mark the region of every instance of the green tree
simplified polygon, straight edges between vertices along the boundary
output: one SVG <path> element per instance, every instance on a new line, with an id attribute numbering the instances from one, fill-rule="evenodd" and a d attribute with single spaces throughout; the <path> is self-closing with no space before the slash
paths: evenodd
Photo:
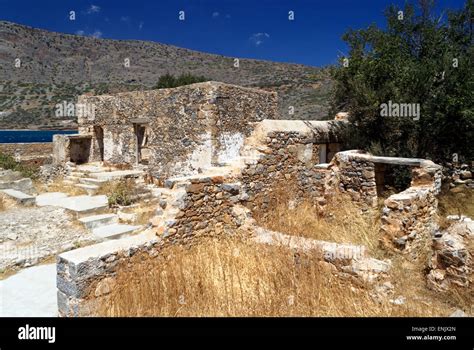
<path id="1" fill-rule="evenodd" d="M 195 76 L 189 73 L 182 74 L 176 77 L 168 73 L 159 77 L 158 81 L 154 88 L 158 89 L 165 88 L 174 88 L 180 86 L 192 84 L 207 81 L 210 80 L 202 76 Z"/>
<path id="2" fill-rule="evenodd" d="M 473 43 L 474 0 L 468 0 L 462 10 L 450 11 L 438 17 L 434 15 L 434 5 L 432 0 L 419 0 L 418 5 L 408 4 L 402 9 L 392 5 L 386 11 L 387 25 L 385 30 L 372 25 L 366 29 L 348 31 L 343 37 L 349 47 L 348 62 L 342 58 L 339 66 L 333 69 L 332 73 L 336 82 L 335 86 L 332 113 L 343 110 L 349 111 L 354 126 L 350 130 L 351 147 L 363 148 L 387 155 L 415 157 L 425 157 L 442 162 L 450 160 L 454 152 L 463 160 L 473 159 L 474 102 Z M 400 103 L 414 103 L 420 105 L 420 119 L 401 117 L 385 117 L 381 115 L 381 105 L 390 101 Z"/>

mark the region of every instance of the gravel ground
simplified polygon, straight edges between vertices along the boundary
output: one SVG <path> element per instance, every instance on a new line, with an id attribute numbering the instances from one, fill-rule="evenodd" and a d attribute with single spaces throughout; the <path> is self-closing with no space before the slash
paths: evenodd
<path id="1" fill-rule="evenodd" d="M 31 266 L 36 264 L 46 258 L 71 249 L 78 245 L 93 240 L 90 234 L 83 228 L 77 224 L 73 224 L 74 220 L 64 209 L 52 207 L 36 207 L 30 208 L 19 207 L 0 212 L 0 272 L 12 268 L 18 268 Z"/>

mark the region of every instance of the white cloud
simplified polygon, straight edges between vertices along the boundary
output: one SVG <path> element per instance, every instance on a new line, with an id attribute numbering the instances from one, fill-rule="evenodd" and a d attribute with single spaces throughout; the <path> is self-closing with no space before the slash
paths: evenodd
<path id="1" fill-rule="evenodd" d="M 87 9 L 86 13 L 89 14 L 96 13 L 100 12 L 101 8 L 100 6 L 94 5 L 93 4 Z"/>
<path id="2" fill-rule="evenodd" d="M 77 35 L 86 36 L 97 38 L 102 38 L 103 32 L 97 29 L 93 32 L 89 32 L 85 30 L 78 30 L 74 33 Z"/>
<path id="3" fill-rule="evenodd" d="M 216 11 L 212 13 L 212 18 L 216 18 L 219 17 L 220 13 L 219 15 L 219 12 Z"/>
<path id="4" fill-rule="evenodd" d="M 251 43 L 258 47 L 259 46 L 267 39 L 271 37 L 270 36 L 268 33 L 263 32 L 260 33 L 255 33 L 251 35 L 249 39 Z"/>
<path id="5" fill-rule="evenodd" d="M 142 30 L 144 23 L 143 21 L 140 21 L 139 26 L 138 25 L 139 30 Z"/>
<path id="6" fill-rule="evenodd" d="M 120 21 L 128 23 L 129 21 L 130 23 L 130 17 L 126 16 L 121 16 Z"/>
<path id="7" fill-rule="evenodd" d="M 91 34 L 92 37 L 97 38 L 101 38 L 103 34 L 100 30 L 95 30 L 94 33 Z"/>

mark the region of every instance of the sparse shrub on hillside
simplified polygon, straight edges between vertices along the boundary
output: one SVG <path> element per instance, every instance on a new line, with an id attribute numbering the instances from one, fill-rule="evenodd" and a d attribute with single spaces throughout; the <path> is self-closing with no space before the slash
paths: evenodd
<path id="1" fill-rule="evenodd" d="M 38 177 L 39 168 L 37 167 L 27 166 L 15 161 L 15 159 L 11 156 L 6 154 L 0 153 L 0 168 L 13 170 L 14 171 L 19 171 L 23 176 L 28 177 L 34 179 Z"/>
<path id="2" fill-rule="evenodd" d="M 110 207 L 117 206 L 128 206 L 134 202 L 136 193 L 134 180 L 129 179 L 120 180 L 107 183 L 100 188 L 99 193 L 104 194 L 108 197 L 108 202 Z"/>
<path id="3" fill-rule="evenodd" d="M 179 75 L 181 76 L 175 77 L 170 74 L 166 74 L 160 77 L 157 84 L 153 87 L 157 89 L 168 88 L 173 88 L 185 85 L 187 85 L 211 80 L 201 76 L 195 76 L 189 73 L 184 74 Z"/>

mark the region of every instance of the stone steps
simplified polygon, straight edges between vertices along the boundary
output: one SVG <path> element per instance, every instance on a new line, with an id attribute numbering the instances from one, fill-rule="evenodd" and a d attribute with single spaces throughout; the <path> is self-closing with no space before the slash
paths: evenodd
<path id="1" fill-rule="evenodd" d="M 73 176 L 79 178 L 86 176 L 87 176 L 87 173 L 83 172 L 75 171 L 71 171 L 70 174 L 70 176 Z"/>
<path id="2" fill-rule="evenodd" d="M 93 235 L 98 239 L 115 239 L 120 238 L 138 231 L 142 226 L 137 226 L 121 224 L 117 224 L 112 224 L 99 227 L 92 230 Z"/>
<path id="3" fill-rule="evenodd" d="M 99 189 L 100 186 L 96 185 L 92 185 L 80 183 L 79 184 L 75 184 L 74 186 L 85 190 L 88 194 L 88 195 L 92 195 L 96 194 Z"/>
<path id="4" fill-rule="evenodd" d="M 115 214 L 99 214 L 101 215 L 97 215 L 89 216 L 78 219 L 84 226 L 87 229 L 92 231 L 94 229 L 104 226 L 118 223 L 118 216 Z"/>
<path id="5" fill-rule="evenodd" d="M 116 171 L 104 172 L 90 173 L 89 176 L 90 177 L 106 181 L 121 180 L 119 179 L 130 178 L 137 178 L 145 172 L 138 170 L 118 170 Z"/>
<path id="6" fill-rule="evenodd" d="M 19 203 L 23 205 L 34 205 L 36 201 L 35 197 L 20 191 L 12 189 L 5 189 L 1 191 L 3 192 L 3 193 L 17 201 Z"/>
<path id="7" fill-rule="evenodd" d="M 79 181 L 80 183 L 88 185 L 95 185 L 99 186 L 109 181 L 106 181 L 108 180 L 93 178 L 88 177 L 86 178 L 80 178 Z"/>
<path id="8" fill-rule="evenodd" d="M 36 196 L 36 205 L 40 207 L 51 205 L 49 206 L 54 206 L 57 204 L 58 200 L 62 200 L 68 196 L 66 193 L 58 192 L 51 192 L 47 193 L 43 193 Z"/>
<path id="9" fill-rule="evenodd" d="M 67 197 L 58 201 L 55 205 L 66 209 L 74 214 L 79 218 L 93 214 L 100 214 L 104 212 L 108 209 L 108 201 L 107 196 L 103 195 L 92 196 L 84 195 L 82 196 Z"/>
<path id="10" fill-rule="evenodd" d="M 63 178 L 66 180 L 67 180 L 71 181 L 75 183 L 77 183 L 82 177 L 75 176 L 71 175 L 68 175 Z"/>

